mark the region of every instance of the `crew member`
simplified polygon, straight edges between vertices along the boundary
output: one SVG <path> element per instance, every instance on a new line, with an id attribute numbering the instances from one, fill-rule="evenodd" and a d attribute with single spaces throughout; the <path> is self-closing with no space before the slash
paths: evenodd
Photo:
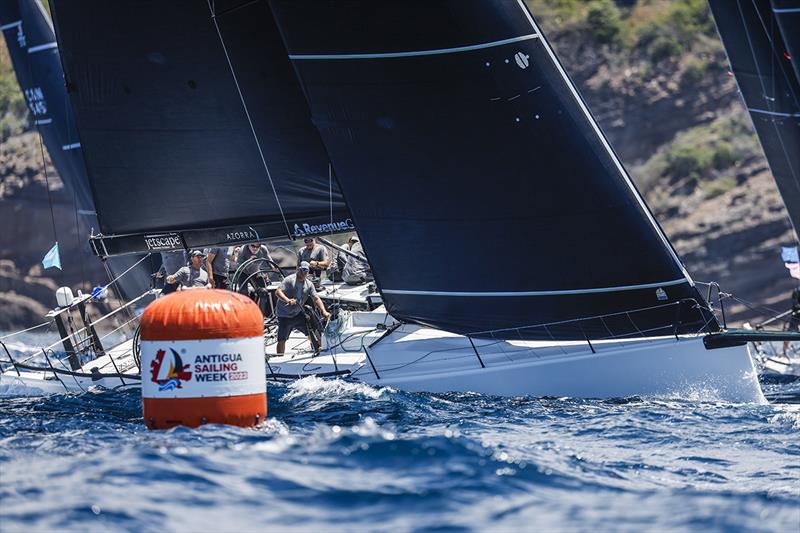
<path id="1" fill-rule="evenodd" d="M 172 275 L 167 276 L 166 280 L 168 284 L 180 283 L 182 287 L 186 288 L 209 287 L 209 280 L 207 272 L 202 268 L 203 264 L 203 252 L 199 250 L 194 250 L 189 253 L 190 259 L 190 265 L 182 267 Z"/>
<path id="2" fill-rule="evenodd" d="M 276 291 L 276 295 L 278 300 L 276 314 L 278 321 L 278 340 L 276 350 L 278 355 L 284 355 L 286 342 L 294 328 L 309 336 L 308 326 L 303 309 L 305 303 L 310 297 L 323 316 L 328 320 L 331 316 L 308 277 L 310 266 L 308 262 L 304 261 L 299 264 L 295 274 L 287 276 Z M 310 337 L 308 341 L 313 343 Z"/>
<path id="3" fill-rule="evenodd" d="M 250 243 L 242 248 L 237 257 L 237 263 L 242 266 L 247 260 L 254 258 L 263 258 L 272 261 L 272 259 L 267 245 L 256 242 Z"/>
<path id="4" fill-rule="evenodd" d="M 230 247 L 213 247 L 206 249 L 206 270 L 209 276 L 209 281 L 212 288 L 225 289 L 229 289 L 229 282 L 228 282 L 230 263 Z"/>
<path id="5" fill-rule="evenodd" d="M 347 255 L 344 267 L 342 271 L 342 280 L 349 285 L 358 285 L 374 279 L 369 264 L 365 261 L 361 260 L 351 255 Z M 348 249 L 354 254 L 360 256 L 364 256 L 363 249 L 357 235 L 353 235 L 348 242 Z"/>
<path id="6" fill-rule="evenodd" d="M 302 262 L 308 262 L 310 269 L 310 273 L 316 277 L 320 277 L 323 270 L 327 269 L 330 264 L 328 257 L 327 249 L 323 246 L 315 243 L 314 237 L 306 237 L 304 240 L 305 246 L 299 249 L 298 254 L 298 265 Z"/>

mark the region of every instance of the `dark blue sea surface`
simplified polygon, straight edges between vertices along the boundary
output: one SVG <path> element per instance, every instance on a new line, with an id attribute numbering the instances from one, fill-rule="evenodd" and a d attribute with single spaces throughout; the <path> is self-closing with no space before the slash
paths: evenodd
<path id="1" fill-rule="evenodd" d="M 340 380 L 311 379 L 269 386 L 269 420 L 262 428 L 246 429 L 212 425 L 193 430 L 147 431 L 142 422 L 139 391 L 102 391 L 44 397 L 0 397 L 0 531 L 245 531 L 269 529 L 328 530 L 615 530 L 800 531 L 800 403 L 800 381 L 782 380 L 765 383 L 766 394 L 783 402 L 760 406 L 719 403 L 705 398 L 700 390 L 681 399 L 630 398 L 604 401 L 561 398 L 504 398 L 473 394 L 417 394 Z"/>

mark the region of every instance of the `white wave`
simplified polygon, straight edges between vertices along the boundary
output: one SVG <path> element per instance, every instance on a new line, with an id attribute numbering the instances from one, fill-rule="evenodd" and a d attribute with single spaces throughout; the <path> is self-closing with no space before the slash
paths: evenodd
<path id="1" fill-rule="evenodd" d="M 348 381 L 340 379 L 335 379 L 321 378 L 314 376 L 309 376 L 293 382 L 288 386 L 289 392 L 286 394 L 285 399 L 295 399 L 308 396 L 314 397 L 321 396 L 325 398 L 358 395 L 364 396 L 371 399 L 378 399 L 394 391 L 387 387 L 377 387 L 361 382 Z"/>
<path id="2" fill-rule="evenodd" d="M 769 418 L 770 423 L 787 427 L 793 429 L 800 429 L 800 406 L 787 405 L 785 406 L 779 406 L 783 409 L 780 412 Z"/>
<path id="3" fill-rule="evenodd" d="M 15 377 L 11 377 L 4 375 L 0 377 L 0 397 L 45 396 L 59 393 L 56 391 L 50 390 L 30 385 Z"/>

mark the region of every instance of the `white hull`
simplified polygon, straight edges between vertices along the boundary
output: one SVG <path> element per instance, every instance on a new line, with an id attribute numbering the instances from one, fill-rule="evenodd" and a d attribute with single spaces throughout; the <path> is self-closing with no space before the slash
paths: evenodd
<path id="1" fill-rule="evenodd" d="M 765 403 L 753 363 L 745 347 L 706 350 L 701 337 L 666 337 L 618 341 L 586 342 L 519 341 L 475 339 L 418 326 L 404 325 L 389 333 L 375 326 L 392 321 L 383 311 L 350 313 L 346 327 L 335 340 L 327 339 L 328 349 L 313 357 L 308 352 L 308 343 L 300 336 L 287 342 L 288 353 L 281 358 L 272 353 L 274 345 L 266 347 L 269 358 L 267 377 L 290 378 L 338 372 L 368 383 L 412 391 L 442 392 L 465 391 L 507 396 L 547 396 L 596 398 L 650 396 L 733 402 Z M 23 373 L 22 379 L 9 372 L 0 377 L 0 394 L 15 394 L 14 388 L 41 389 L 43 393 L 60 393 L 66 389 L 78 391 L 95 386 L 110 388 L 122 386 L 121 380 L 108 378 L 100 381 L 62 376 L 60 382 L 40 372 Z M 120 371 L 134 373 L 129 342 L 113 349 Z M 101 372 L 114 372 L 108 361 L 95 361 L 86 365 L 87 370 L 100 366 Z"/>
<path id="2" fill-rule="evenodd" d="M 363 381 L 416 391 L 473 391 L 488 394 L 512 396 L 519 395 L 600 398 L 636 396 L 693 397 L 738 402 L 765 403 L 752 361 L 744 347 L 706 350 L 701 338 L 666 338 L 608 343 L 593 343 L 594 354 L 587 343 L 539 343 L 505 342 L 486 347 L 489 341 L 481 340 L 474 341 L 485 367 L 481 367 L 474 350 L 464 337 L 447 338 L 455 347 L 427 365 L 419 364 L 381 373 L 380 364 L 376 363 L 381 379 L 377 379 L 374 372 L 360 373 Z M 388 342 L 370 354 L 375 361 L 405 353 L 408 360 L 422 356 L 425 341 Z M 410 334 L 420 337 L 442 333 L 422 329 Z M 460 343 L 463 349 L 455 348 Z"/>

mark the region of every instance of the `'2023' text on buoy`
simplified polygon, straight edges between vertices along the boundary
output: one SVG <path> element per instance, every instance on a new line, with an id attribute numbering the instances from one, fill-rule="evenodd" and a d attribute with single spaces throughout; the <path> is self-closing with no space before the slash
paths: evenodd
<path id="1" fill-rule="evenodd" d="M 177 292 L 158 299 L 146 308 L 141 319 L 141 357 L 143 412 L 145 424 L 151 429 L 164 429 L 180 425 L 194 427 L 207 423 L 220 423 L 241 426 L 253 426 L 263 421 L 268 413 L 264 359 L 263 316 L 256 303 L 242 295 L 224 290 L 196 289 Z"/>

